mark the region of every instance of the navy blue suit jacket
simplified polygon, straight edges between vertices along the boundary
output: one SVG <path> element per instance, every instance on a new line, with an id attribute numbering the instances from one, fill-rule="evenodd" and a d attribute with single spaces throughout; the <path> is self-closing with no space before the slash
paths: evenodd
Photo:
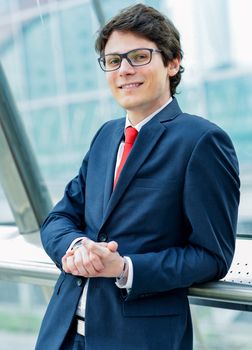
<path id="1" fill-rule="evenodd" d="M 116 287 L 114 278 L 92 278 L 89 285 L 86 309 L 86 349 L 97 350 L 147 350 L 172 349 L 189 350 L 192 346 L 192 332 L 186 289 L 193 284 L 222 278 L 228 271 L 234 252 L 239 192 L 238 161 L 232 144 L 226 133 L 214 124 L 202 118 L 182 113 L 177 102 L 174 100 L 142 128 L 118 180 L 116 188 L 112 191 L 114 173 L 117 151 L 124 134 L 125 119 L 109 121 L 102 126 L 94 138 L 77 176 L 67 185 L 63 199 L 55 206 L 42 227 L 41 236 L 45 250 L 60 269 L 61 259 L 74 239 L 81 236 L 86 236 L 95 241 L 118 241 L 120 254 L 132 258 L 134 272 L 132 289 L 129 293 Z M 61 272 L 41 327 L 36 349 L 60 349 L 67 337 L 86 279 Z"/>

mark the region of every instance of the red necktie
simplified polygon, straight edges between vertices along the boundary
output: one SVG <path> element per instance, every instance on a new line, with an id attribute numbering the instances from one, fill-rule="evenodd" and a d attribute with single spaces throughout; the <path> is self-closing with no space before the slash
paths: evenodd
<path id="1" fill-rule="evenodd" d="M 138 134 L 138 131 L 134 128 L 130 126 L 126 128 L 125 133 L 125 143 L 123 152 L 121 160 L 119 166 L 117 170 L 116 176 L 114 182 L 114 189 L 120 175 L 122 169 L 133 146 L 133 145 Z"/>

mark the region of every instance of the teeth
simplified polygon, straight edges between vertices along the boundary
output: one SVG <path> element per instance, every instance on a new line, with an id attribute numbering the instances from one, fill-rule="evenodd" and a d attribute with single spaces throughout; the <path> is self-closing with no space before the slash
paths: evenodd
<path id="1" fill-rule="evenodd" d="M 137 87 L 141 84 L 139 83 L 129 83 L 131 84 L 126 84 L 121 86 L 121 88 L 127 88 L 125 89 L 130 88 Z"/>

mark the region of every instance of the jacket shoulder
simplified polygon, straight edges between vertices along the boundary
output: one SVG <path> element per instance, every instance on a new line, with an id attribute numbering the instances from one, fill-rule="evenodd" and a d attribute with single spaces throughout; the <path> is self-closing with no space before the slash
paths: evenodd
<path id="1" fill-rule="evenodd" d="M 179 123 L 183 123 L 186 127 L 196 128 L 196 130 L 208 131 L 209 130 L 222 130 L 218 125 L 207 119 L 201 116 L 191 114 L 187 113 L 182 113 L 176 118 Z"/>
<path id="2" fill-rule="evenodd" d="M 228 136 L 226 132 L 219 126 L 213 122 L 200 116 L 186 113 L 182 113 L 176 117 L 174 120 L 174 127 L 178 127 L 180 129 L 181 133 L 183 133 L 189 136 L 190 135 L 195 138 L 199 138 L 204 135 L 207 134 L 215 133 L 220 134 L 227 136 Z"/>

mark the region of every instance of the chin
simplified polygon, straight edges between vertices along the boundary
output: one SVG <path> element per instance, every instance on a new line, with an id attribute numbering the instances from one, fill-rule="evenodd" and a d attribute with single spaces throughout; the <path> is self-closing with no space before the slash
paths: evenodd
<path id="1" fill-rule="evenodd" d="M 140 103 L 137 101 L 132 101 L 133 99 L 132 97 L 126 100 L 117 100 L 117 101 L 120 105 L 123 108 L 127 110 L 133 110 L 137 108 L 142 104 L 140 101 Z"/>

